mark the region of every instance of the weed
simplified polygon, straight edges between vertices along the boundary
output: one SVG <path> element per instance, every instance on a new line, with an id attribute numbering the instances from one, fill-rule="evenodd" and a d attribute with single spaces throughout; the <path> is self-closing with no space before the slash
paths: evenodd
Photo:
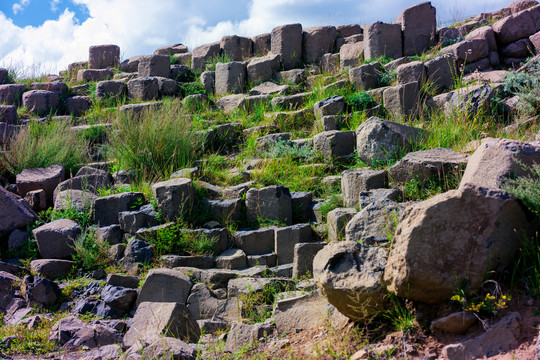
<path id="1" fill-rule="evenodd" d="M 68 122 L 38 122 L 32 121 L 28 126 L 24 128 L 3 147 L 4 152 L 0 152 L 0 163 L 4 164 L 5 168 L 13 174 L 19 174 L 23 169 L 34 168 L 43 168 L 55 164 L 63 164 L 67 173 L 76 172 L 80 166 L 89 160 L 87 154 L 88 142 L 77 136 L 76 132 L 71 130 L 71 124 Z"/>
<path id="2" fill-rule="evenodd" d="M 424 179 L 417 177 L 411 179 L 402 186 L 403 195 L 404 201 L 418 201 L 425 200 L 443 192 L 457 188 L 462 174 L 459 171 L 455 173 L 447 173 L 443 172 L 438 176 L 434 176 Z"/>
<path id="3" fill-rule="evenodd" d="M 496 314 L 501 310 L 507 308 L 509 303 L 511 300 L 511 296 L 507 294 L 503 294 L 500 288 L 496 282 L 492 280 L 488 280 L 484 284 L 491 285 L 492 291 L 484 291 L 484 292 L 475 296 L 467 296 L 466 291 L 462 289 L 458 289 L 450 300 L 459 302 L 463 308 L 464 311 L 472 312 L 476 314 L 483 313 Z"/>
<path id="4" fill-rule="evenodd" d="M 372 98 L 366 91 L 362 90 L 362 91 L 356 93 L 345 95 L 345 103 L 349 106 L 352 111 L 363 111 L 372 108 L 378 104 L 372 99 Z"/>
<path id="5" fill-rule="evenodd" d="M 201 83 L 195 82 L 185 82 L 180 85 L 181 91 L 184 97 L 185 96 L 200 94 L 206 95 L 207 94 L 206 89 Z"/>
<path id="6" fill-rule="evenodd" d="M 210 59 L 206 61 L 206 70 L 209 71 L 215 71 L 215 70 L 217 63 L 228 63 L 232 61 L 229 56 L 225 53 L 221 54 L 221 55 L 213 57 Z"/>
<path id="7" fill-rule="evenodd" d="M 503 188 L 521 200 L 531 212 L 535 214 L 537 218 L 537 223 L 539 222 L 540 216 L 540 164 L 534 164 L 531 166 L 526 166 L 522 163 L 518 164 L 527 171 L 529 175 L 519 177 L 515 179 L 510 179 Z"/>
<path id="8" fill-rule="evenodd" d="M 319 211 L 324 220 L 327 216 L 329 212 L 335 209 L 343 206 L 343 200 L 340 195 L 334 194 L 329 198 L 329 199 L 321 204 L 319 208 Z"/>
<path id="9" fill-rule="evenodd" d="M 109 265 L 110 261 L 108 257 L 109 255 L 109 245 L 104 241 L 97 238 L 92 230 L 84 231 L 74 240 L 73 248 L 75 252 L 73 256 L 74 261 L 76 262 L 78 267 L 88 271 L 96 269 L 104 269 Z"/>
<path id="10" fill-rule="evenodd" d="M 53 208 L 49 208 L 46 210 L 39 213 L 40 218 L 42 219 L 43 223 L 49 223 L 56 220 L 63 219 L 69 219 L 77 222 L 82 229 L 85 229 L 89 227 L 93 224 L 93 219 L 91 210 L 85 211 L 78 211 L 76 208 L 67 206 L 67 208 L 60 210 L 54 210 Z"/>
<path id="11" fill-rule="evenodd" d="M 386 297 L 392 305 L 392 309 L 384 311 L 382 315 L 389 320 L 395 329 L 404 333 L 408 333 L 416 327 L 415 316 L 415 310 L 411 301 L 409 300 L 404 300 L 404 305 L 399 298 L 392 294 L 388 293 Z"/>

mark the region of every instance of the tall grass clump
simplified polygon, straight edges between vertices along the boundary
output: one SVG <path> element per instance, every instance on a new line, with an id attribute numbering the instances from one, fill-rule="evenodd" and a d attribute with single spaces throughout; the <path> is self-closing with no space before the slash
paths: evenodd
<path id="1" fill-rule="evenodd" d="M 120 168 L 133 171 L 137 181 L 147 180 L 152 181 L 167 178 L 175 171 L 190 166 L 198 157 L 201 152 L 203 136 L 194 132 L 190 131 L 190 120 L 184 113 L 178 103 L 173 102 L 164 105 L 162 109 L 145 112 L 139 115 L 117 112 L 109 137 L 110 143 L 108 154 L 110 158 L 116 160 Z"/>
<path id="2" fill-rule="evenodd" d="M 22 170 L 30 168 L 40 168 L 47 167 L 54 164 L 60 164 L 64 165 L 67 174 L 71 172 L 75 173 L 78 168 L 89 160 L 87 152 L 88 146 L 88 141 L 78 136 L 76 132 L 71 129 L 71 122 L 51 121 L 53 122 L 32 122 L 26 127 L 19 131 L 7 144 L 3 146 L 3 153 L 0 153 L 0 161 L 8 172 L 15 174 L 19 174 Z"/>

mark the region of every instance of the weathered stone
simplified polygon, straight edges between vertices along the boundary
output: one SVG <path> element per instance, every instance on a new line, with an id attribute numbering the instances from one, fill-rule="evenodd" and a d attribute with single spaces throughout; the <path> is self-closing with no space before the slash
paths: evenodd
<path id="1" fill-rule="evenodd" d="M 28 191 L 24 198 L 25 201 L 37 212 L 44 210 L 47 208 L 47 201 L 45 192 L 43 189 Z"/>
<path id="2" fill-rule="evenodd" d="M 474 291 L 482 285 L 485 273 L 502 268 L 508 264 L 519 244 L 517 229 L 524 230 L 529 226 L 521 206 L 505 191 L 467 186 L 456 190 L 452 190 L 411 206 L 405 212 L 396 230 L 392 248 L 385 271 L 385 280 L 390 291 L 400 296 L 428 303 L 439 303 L 448 299 L 459 285 L 467 281 L 469 291 Z M 468 256 L 463 256 L 463 249 L 467 249 Z"/>
<path id="3" fill-rule="evenodd" d="M 236 231 L 234 234 L 234 245 L 238 248 L 243 250 L 246 255 L 258 255 L 273 252 L 274 248 L 274 228 L 264 228 L 256 230 L 250 230 Z"/>
<path id="4" fill-rule="evenodd" d="M 247 265 L 250 266 L 261 266 L 272 267 L 276 266 L 277 262 L 277 254 L 273 253 L 266 253 L 268 254 L 255 255 L 251 255 L 247 256 Z"/>
<path id="5" fill-rule="evenodd" d="M 233 323 L 229 332 L 225 346 L 225 351 L 235 352 L 245 346 L 250 345 L 256 342 L 261 338 L 271 335 L 270 330 L 263 324 L 257 324 L 251 325 L 234 322 L 236 323 Z"/>
<path id="6" fill-rule="evenodd" d="M 168 268 L 185 267 L 193 267 L 203 269 L 213 268 L 214 264 L 214 257 L 209 255 L 197 256 L 191 256 L 169 255 L 163 255 L 160 259 L 160 263 L 164 266 Z"/>
<path id="7" fill-rule="evenodd" d="M 13 124 L 17 122 L 17 107 L 13 105 L 0 105 L 0 121 L 9 124 Z"/>
<path id="8" fill-rule="evenodd" d="M 465 38 L 466 40 L 477 39 L 486 39 L 488 43 L 488 47 L 490 51 L 497 51 L 497 45 L 495 37 L 495 34 L 492 27 L 490 26 L 483 26 L 481 27 L 476 29 L 467 34 Z"/>
<path id="9" fill-rule="evenodd" d="M 115 309 L 125 312 L 129 312 L 132 308 L 137 298 L 137 290 L 108 284 L 103 289 L 100 296 L 103 301 L 109 306 Z"/>
<path id="10" fill-rule="evenodd" d="M 379 62 L 373 62 L 375 63 L 365 64 L 360 66 L 349 70 L 349 74 L 350 82 L 355 85 L 358 90 L 366 90 L 378 87 L 379 83 L 380 74 L 384 73 L 384 69 Z"/>
<path id="11" fill-rule="evenodd" d="M 205 88 L 208 95 L 214 94 L 215 88 L 215 71 L 206 71 L 201 74 L 200 79 L 201 82 Z"/>
<path id="12" fill-rule="evenodd" d="M 352 169 L 354 170 L 347 170 L 342 173 L 341 186 L 344 201 L 346 206 L 352 208 L 359 205 L 359 196 L 361 192 L 385 187 L 387 180 L 387 174 L 386 170 Z"/>
<path id="13" fill-rule="evenodd" d="M 293 223 L 300 223 L 304 222 L 304 223 L 309 221 L 310 212 L 310 208 L 312 203 L 312 192 L 291 192 L 291 199 L 292 211 Z"/>
<path id="14" fill-rule="evenodd" d="M 472 339 L 457 343 L 445 346 L 442 350 L 443 359 L 468 359 L 484 357 L 491 357 L 509 351 L 518 347 L 521 331 L 521 315 L 515 311 L 507 315 L 493 325 L 483 334 Z"/>
<path id="15" fill-rule="evenodd" d="M 127 85 L 128 97 L 134 99 L 145 101 L 154 100 L 159 97 L 159 84 L 157 78 L 153 77 L 139 77 L 128 81 Z"/>
<path id="16" fill-rule="evenodd" d="M 200 330 L 196 322 L 191 316 L 186 307 L 182 304 L 174 302 L 161 302 L 157 303 L 147 302 L 139 304 L 131 325 L 123 340 L 123 346 L 129 347 L 140 341 L 147 344 L 151 343 L 160 338 L 164 335 L 186 340 L 190 342 L 197 342 L 200 335 Z"/>
<path id="17" fill-rule="evenodd" d="M 168 55 L 183 54 L 188 52 L 188 50 L 187 46 L 180 43 L 176 44 L 175 44 L 159 48 L 154 51 L 154 55 Z"/>
<path id="18" fill-rule="evenodd" d="M 398 66 L 397 69 L 397 79 L 398 83 L 403 85 L 412 82 L 418 82 L 419 84 L 423 84 L 426 78 L 426 68 L 423 62 L 419 61 L 414 61 Z"/>
<path id="19" fill-rule="evenodd" d="M 255 84 L 253 83 L 268 81 L 275 77 L 281 65 L 280 60 L 280 56 L 273 54 L 269 54 L 263 57 L 252 58 L 247 65 L 247 79 L 250 84 Z M 253 94 L 250 92 L 251 95 L 256 95 L 258 94 Z"/>
<path id="20" fill-rule="evenodd" d="M 48 278 L 59 278 L 68 276 L 76 265 L 74 261 L 67 260 L 49 259 L 41 259 L 37 260 L 33 260 L 30 265 L 32 272 L 40 276 Z"/>
<path id="21" fill-rule="evenodd" d="M 292 215 L 291 196 L 288 188 L 281 186 L 270 186 L 263 188 L 251 188 L 246 194 L 246 202 L 247 216 L 249 220 L 256 220 L 260 217 L 261 218 L 272 220 L 282 220 L 289 226 L 292 222 Z"/>
<path id="22" fill-rule="evenodd" d="M 279 72 L 277 77 L 279 81 L 283 83 L 295 85 L 296 84 L 300 84 L 304 81 L 305 75 L 305 70 L 303 69 L 291 69 L 293 70 L 283 71 Z"/>
<path id="23" fill-rule="evenodd" d="M 271 48 L 271 33 L 267 33 L 258 35 L 252 37 L 253 45 L 253 53 L 251 53 L 255 56 L 263 56 L 270 52 Z"/>
<path id="24" fill-rule="evenodd" d="M 375 22 L 364 29 L 364 55 L 367 60 L 381 56 L 387 56 L 396 59 L 403 56 L 402 32 L 400 24 L 387 24 L 380 22 Z"/>
<path id="25" fill-rule="evenodd" d="M 192 54 L 191 68 L 195 70 L 204 69 L 206 62 L 210 60 L 219 56 L 220 50 L 220 42 L 216 42 L 214 43 L 202 45 L 193 49 Z"/>
<path id="26" fill-rule="evenodd" d="M 144 228 L 148 228 L 157 225 L 158 223 L 156 220 L 156 214 L 151 204 L 143 206 L 138 210 L 134 211 L 130 211 L 120 212 L 118 215 L 120 227 L 125 233 L 135 234 L 139 229 Z"/>
<path id="27" fill-rule="evenodd" d="M 21 102 L 21 98 L 26 89 L 26 85 L 22 84 L 7 84 L 3 85 L 0 85 L 0 104 L 9 105 L 19 105 Z"/>
<path id="28" fill-rule="evenodd" d="M 312 232 L 310 224 L 300 224 L 281 228 L 275 228 L 275 241 L 274 250 L 277 255 L 277 260 L 279 264 L 283 264 L 292 263 L 294 258 L 294 248 L 296 244 L 310 242 L 312 241 Z"/>
<path id="29" fill-rule="evenodd" d="M 215 80 L 215 91 L 216 95 L 221 95 L 231 93 L 243 93 L 245 86 L 245 82 L 247 77 L 246 68 L 246 64 L 243 62 L 238 62 L 223 63 L 216 63 Z"/>
<path id="30" fill-rule="evenodd" d="M 410 145 L 419 140 L 425 135 L 424 131 L 420 129 L 375 117 L 371 117 L 360 125 L 356 131 L 356 135 L 358 158 L 363 162 L 368 163 L 384 161 L 398 157 L 399 153 L 408 149 Z"/>
<path id="31" fill-rule="evenodd" d="M 126 83 L 122 81 L 116 81 L 113 80 L 109 81 L 102 81 L 97 83 L 96 90 L 96 98 L 108 98 L 112 97 L 117 99 L 122 100 L 126 94 L 127 88 Z"/>
<path id="32" fill-rule="evenodd" d="M 11 253 L 23 247 L 28 244 L 29 236 L 27 231 L 20 230 L 18 229 L 14 229 L 9 236 L 8 241 L 8 251 Z"/>
<path id="33" fill-rule="evenodd" d="M 271 53 L 280 55 L 282 65 L 285 71 L 298 67 L 302 60 L 302 44 L 303 36 L 301 24 L 290 24 L 288 25 L 284 25 L 274 28 L 271 33 Z"/>
<path id="34" fill-rule="evenodd" d="M 436 9 L 431 4 L 431 2 L 424 2 L 404 9 L 398 17 L 396 23 L 401 25 L 403 33 L 403 55 L 408 56 L 420 54 L 436 43 L 436 26 L 437 22 L 436 13 Z"/>
<path id="35" fill-rule="evenodd" d="M 91 98 L 87 96 L 73 96 L 66 99 L 66 104 L 68 112 L 74 116 L 80 116 L 86 112 L 90 108 L 91 104 Z"/>
<path id="36" fill-rule="evenodd" d="M 188 344 L 181 340 L 170 337 L 164 337 L 156 340 L 148 346 L 144 347 L 142 352 L 143 358 L 152 359 L 160 359 L 183 360 L 196 360 L 198 352 L 196 348 Z"/>
<path id="37" fill-rule="evenodd" d="M 340 47 L 339 56 L 340 64 L 341 68 L 348 67 L 356 67 L 361 63 L 364 56 L 364 42 L 355 42 L 357 43 L 345 44 Z"/>
<path id="38" fill-rule="evenodd" d="M 168 78 L 170 74 L 170 57 L 166 55 L 150 55 L 148 56 L 144 56 L 139 59 L 138 68 L 138 77 L 163 77 Z"/>
<path id="39" fill-rule="evenodd" d="M 106 69 L 106 68 L 118 66 L 120 61 L 120 50 L 119 46 L 115 45 L 97 45 L 95 46 L 90 46 L 89 51 L 89 55 L 88 68 L 91 69 Z"/>
<path id="40" fill-rule="evenodd" d="M 397 204 L 389 200 L 383 200 L 369 205 L 358 212 L 348 223 L 345 228 L 345 239 L 348 241 L 353 241 L 368 245 L 383 245 L 389 241 L 388 234 L 395 230 L 392 224 L 399 219 L 399 214 L 400 210 Z"/>
<path id="41" fill-rule="evenodd" d="M 137 300 L 137 306 L 144 302 L 177 302 L 183 304 L 185 304 L 190 292 L 192 285 L 189 277 L 177 271 L 169 269 L 154 269 L 149 272 L 142 287 Z"/>
<path id="42" fill-rule="evenodd" d="M 220 46 L 222 53 L 227 55 L 232 61 L 243 61 L 250 57 L 252 52 L 253 43 L 251 39 L 246 37 L 242 37 L 235 35 L 223 36 L 220 42 Z"/>
<path id="43" fill-rule="evenodd" d="M 53 195 L 56 200 L 59 193 L 64 191 L 71 190 L 79 190 L 92 193 L 97 194 L 99 189 L 107 188 L 111 188 L 113 184 L 111 176 L 107 172 L 103 171 L 100 173 L 89 174 L 83 175 L 78 175 L 62 182 L 57 185 L 54 191 Z"/>
<path id="44" fill-rule="evenodd" d="M 204 208 L 208 209 L 210 213 L 214 219 L 223 223 L 228 223 L 232 221 L 236 221 L 240 218 L 242 210 L 242 200 L 239 198 L 235 199 L 225 200 L 203 200 L 199 203 Z"/>
<path id="45" fill-rule="evenodd" d="M 293 267 L 292 272 L 292 278 L 299 278 L 305 276 L 313 276 L 313 260 L 317 253 L 321 250 L 326 246 L 326 242 L 315 242 L 311 243 L 298 243 L 294 245 Z"/>
<path id="46" fill-rule="evenodd" d="M 313 137 L 313 149 L 316 151 L 321 153 L 326 159 L 337 159 L 349 156 L 355 152 L 355 133 L 352 131 L 343 131 L 334 130 L 330 131 L 325 131 L 319 133 Z"/>
<path id="47" fill-rule="evenodd" d="M 271 103 L 273 108 L 279 108 L 285 110 L 293 110 L 297 109 L 301 107 L 306 103 L 307 97 L 310 93 L 300 93 L 293 95 L 276 97 L 272 98 Z"/>
<path id="48" fill-rule="evenodd" d="M 470 312 L 463 311 L 461 312 L 453 313 L 449 315 L 442 318 L 437 319 L 431 322 L 430 329 L 433 332 L 439 330 L 448 333 L 457 334 L 461 334 L 466 332 L 477 320 L 476 316 Z"/>
<path id="49" fill-rule="evenodd" d="M 416 118 L 420 101 L 419 97 L 420 87 L 421 85 L 417 82 L 411 82 L 406 84 L 389 87 L 385 89 L 383 95 L 384 105 L 387 110 L 394 118 L 409 117 Z"/>
<path id="50" fill-rule="evenodd" d="M 331 211 L 327 213 L 328 235 L 329 241 L 337 241 L 345 239 L 345 228 L 347 224 L 354 216 L 358 211 L 354 208 L 338 208 Z"/>
<path id="51" fill-rule="evenodd" d="M 6 190 L 0 185 L 0 237 L 7 237 L 16 229 L 32 225 L 38 218 L 36 214 L 25 201 L 18 196 Z"/>
<path id="52" fill-rule="evenodd" d="M 106 226 L 115 224 L 119 224 L 118 213 L 138 209 L 144 201 L 144 197 L 143 193 L 133 192 L 124 193 L 116 194 L 97 198 L 94 203 L 94 222 L 100 226 Z"/>
<path id="53" fill-rule="evenodd" d="M 163 106 L 163 102 L 158 101 L 156 102 L 151 102 L 134 104 L 122 105 L 119 109 L 121 113 L 125 113 L 135 117 L 157 110 Z"/>
<path id="54" fill-rule="evenodd" d="M 110 69 L 80 69 L 77 74 L 77 81 L 82 82 L 92 82 L 101 81 L 113 78 L 113 71 Z"/>
<path id="55" fill-rule="evenodd" d="M 219 255 L 216 259 L 216 267 L 226 269 L 232 269 L 230 270 L 245 268 L 247 265 L 247 261 L 245 252 L 240 249 L 229 249 Z"/>
<path id="56" fill-rule="evenodd" d="M 455 59 L 452 54 L 446 54 L 448 55 L 443 55 L 430 60 L 425 63 L 427 71 L 427 78 L 429 82 L 433 84 L 436 88 L 436 90 L 439 90 L 452 87 L 454 83 L 455 78 L 458 75 L 457 70 Z"/>
<path id="57" fill-rule="evenodd" d="M 469 160 L 460 184 L 460 189 L 467 185 L 472 185 L 491 188 L 500 188 L 507 184 L 508 180 L 517 177 L 526 175 L 529 172 L 519 163 L 529 166 L 540 163 L 540 145 L 537 143 L 528 143 L 506 139 L 498 139 L 489 138 L 482 140 L 481 144 Z"/>
<path id="58" fill-rule="evenodd" d="M 73 242 L 81 232 L 79 225 L 74 221 L 67 219 L 60 219 L 39 227 L 33 230 L 33 234 L 35 238 L 41 257 L 45 259 L 70 259 L 72 254 L 74 253 Z"/>
<path id="59" fill-rule="evenodd" d="M 139 285 L 139 278 L 138 278 L 134 276 L 126 276 L 115 274 L 110 274 L 107 276 L 106 283 L 108 285 L 132 289 L 137 289 Z"/>
<path id="60" fill-rule="evenodd" d="M 494 32 L 498 43 L 503 46 L 516 41 L 520 39 L 528 37 L 537 31 L 535 22 L 529 11 L 521 11 L 521 12 L 508 16 L 494 23 L 492 26 Z"/>
<path id="61" fill-rule="evenodd" d="M 336 28 L 333 26 L 319 26 L 305 29 L 303 32 L 303 52 L 304 62 L 310 64 L 317 64 L 323 55 L 332 52 L 333 47 L 336 36 Z"/>
<path id="62" fill-rule="evenodd" d="M 152 186 L 152 191 L 157 201 L 158 209 L 163 213 L 164 217 L 170 221 L 182 216 L 188 213 L 192 210 L 194 202 L 194 192 L 192 182 L 190 179 L 182 178 L 177 178 L 157 183 Z"/>
<path id="63" fill-rule="evenodd" d="M 253 88 L 249 91 L 249 95 L 281 95 L 285 94 L 290 87 L 289 85 L 280 85 L 270 82 L 265 82 Z"/>
<path id="64" fill-rule="evenodd" d="M 68 209 L 74 209 L 81 212 L 87 211 L 92 208 L 94 202 L 96 197 L 93 193 L 88 192 L 80 190 L 65 190 L 58 193 L 55 199 L 54 205 L 54 209 L 58 211 Z"/>
<path id="65" fill-rule="evenodd" d="M 329 73 L 336 73 L 340 70 L 340 65 L 339 54 L 337 54 L 327 53 L 322 56 L 320 61 L 320 65 L 323 71 Z"/>
<path id="66" fill-rule="evenodd" d="M 330 243 L 317 253 L 313 262 L 314 279 L 322 293 L 339 312 L 355 321 L 360 321 L 381 309 L 385 302 L 384 297 L 386 291 L 383 285 L 383 272 L 386 262 L 386 252 L 383 248 L 366 246 L 356 242 L 344 241 Z"/>
<path id="67" fill-rule="evenodd" d="M 314 111 L 315 115 L 319 118 L 326 115 L 340 115 L 344 112 L 345 108 L 344 97 L 337 95 L 317 102 L 314 106 Z"/>
<path id="68" fill-rule="evenodd" d="M 22 101 L 23 106 L 27 108 L 31 112 L 36 114 L 39 116 L 43 116 L 51 113 L 55 111 L 58 106 L 60 102 L 59 96 L 55 93 L 51 91 L 41 90 L 32 90 L 24 93 L 23 92 Z"/>
<path id="69" fill-rule="evenodd" d="M 448 176 L 458 175 L 465 166 L 467 162 L 466 156 L 448 149 L 442 148 L 433 149 L 409 153 L 389 169 L 389 173 L 392 179 L 401 183 L 406 183 L 412 180 L 417 180 L 421 181 L 426 180 L 432 177 L 444 178 Z"/>
<path id="70" fill-rule="evenodd" d="M 57 284 L 53 281 L 35 276 L 25 276 L 22 282 L 22 286 L 25 288 L 24 297 L 28 304 L 32 304 L 39 307 L 44 306 L 51 306 L 57 301 L 61 294 L 61 292 Z"/>
<path id="71" fill-rule="evenodd" d="M 502 57 L 511 58 L 521 58 L 531 56 L 532 46 L 531 42 L 528 37 L 517 41 L 509 44 L 505 46 L 500 49 L 500 53 Z"/>

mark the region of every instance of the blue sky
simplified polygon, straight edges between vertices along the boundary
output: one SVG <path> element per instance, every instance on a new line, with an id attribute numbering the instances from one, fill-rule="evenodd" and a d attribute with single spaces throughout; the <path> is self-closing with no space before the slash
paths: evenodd
<path id="1" fill-rule="evenodd" d="M 300 23 L 305 27 L 322 25 L 367 24 L 376 21 L 393 22 L 404 8 L 421 2 L 421 0 L 210 0 L 197 1 L 191 0 L 0 0 L 0 66 L 13 68 L 29 74 L 55 73 L 66 68 L 69 63 L 88 59 L 88 46 L 111 43 L 119 45 L 124 59 L 137 55 L 151 54 L 156 48 L 176 43 L 186 44 L 190 49 L 201 44 L 218 41 L 222 36 L 234 34 L 248 36 L 269 32 L 275 26 L 290 23 Z M 508 4 L 509 0 L 431 0 L 440 22 L 500 9 Z"/>

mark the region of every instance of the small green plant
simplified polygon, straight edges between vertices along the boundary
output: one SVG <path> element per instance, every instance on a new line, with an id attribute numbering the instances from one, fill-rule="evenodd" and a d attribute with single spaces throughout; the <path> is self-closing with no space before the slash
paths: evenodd
<path id="1" fill-rule="evenodd" d="M 73 247 L 75 251 L 73 258 L 76 263 L 77 263 L 78 267 L 88 271 L 98 269 L 104 269 L 110 264 L 109 253 L 109 245 L 104 241 L 97 238 L 92 230 L 84 231 L 74 240 Z"/>
<path id="2" fill-rule="evenodd" d="M 518 164 L 527 171 L 528 175 L 519 177 L 515 179 L 510 179 L 504 187 L 504 189 L 520 199 L 530 211 L 536 215 L 538 224 L 540 217 L 540 163 L 527 166 L 522 163 Z"/>
<path id="3" fill-rule="evenodd" d="M 495 292 L 489 292 L 472 297 L 467 297 L 465 291 L 459 288 L 451 299 L 453 301 L 459 302 L 465 311 L 476 313 L 485 313 L 496 314 L 501 310 L 507 308 L 511 300 L 511 296 L 507 294 L 503 294 L 498 286 L 495 287 Z M 494 282 L 492 279 L 488 282 Z"/>
<path id="4" fill-rule="evenodd" d="M 65 219 L 69 219 L 77 222 L 82 229 L 85 229 L 91 226 L 93 223 L 92 213 L 91 210 L 85 211 L 78 211 L 75 207 L 68 206 L 67 208 L 60 210 L 54 210 L 54 208 L 50 208 L 46 210 L 39 213 L 40 218 L 42 219 L 43 223 L 49 223 L 56 220 Z"/>
<path id="5" fill-rule="evenodd" d="M 416 311 L 414 309 L 412 301 L 406 299 L 402 303 L 402 300 L 392 294 L 388 293 L 386 296 L 389 300 L 392 306 L 392 309 L 384 311 L 382 315 L 389 320 L 395 329 L 404 333 L 409 333 L 416 327 L 415 316 Z"/>
<path id="6" fill-rule="evenodd" d="M 372 99 L 372 98 L 366 91 L 362 90 L 362 91 L 345 96 L 345 103 L 350 107 L 352 111 L 363 111 L 372 108 L 378 104 Z"/>
<path id="7" fill-rule="evenodd" d="M 329 212 L 335 209 L 343 206 L 343 201 L 342 197 L 336 194 L 333 194 L 330 198 L 321 204 L 319 208 L 319 211 L 324 220 L 327 216 Z"/>
<path id="8" fill-rule="evenodd" d="M 295 289 L 295 283 L 283 283 L 279 281 L 272 281 L 272 282 L 264 286 L 261 291 L 252 291 L 250 287 L 248 287 L 249 291 L 245 294 L 240 295 L 239 299 L 241 303 L 241 312 L 242 318 L 246 319 L 249 323 L 258 323 L 263 322 L 272 316 L 274 302 L 279 300 L 276 295 L 283 292 L 294 291 Z"/>
<path id="9" fill-rule="evenodd" d="M 228 54 L 224 53 L 220 55 L 213 57 L 210 59 L 206 61 L 206 70 L 211 71 L 215 71 L 217 62 L 218 63 L 228 63 L 232 61 Z"/>
<path id="10" fill-rule="evenodd" d="M 201 83 L 195 82 L 184 82 L 186 83 L 181 83 L 180 87 L 183 95 L 186 96 L 200 94 L 206 95 L 207 94 L 206 89 Z"/>

